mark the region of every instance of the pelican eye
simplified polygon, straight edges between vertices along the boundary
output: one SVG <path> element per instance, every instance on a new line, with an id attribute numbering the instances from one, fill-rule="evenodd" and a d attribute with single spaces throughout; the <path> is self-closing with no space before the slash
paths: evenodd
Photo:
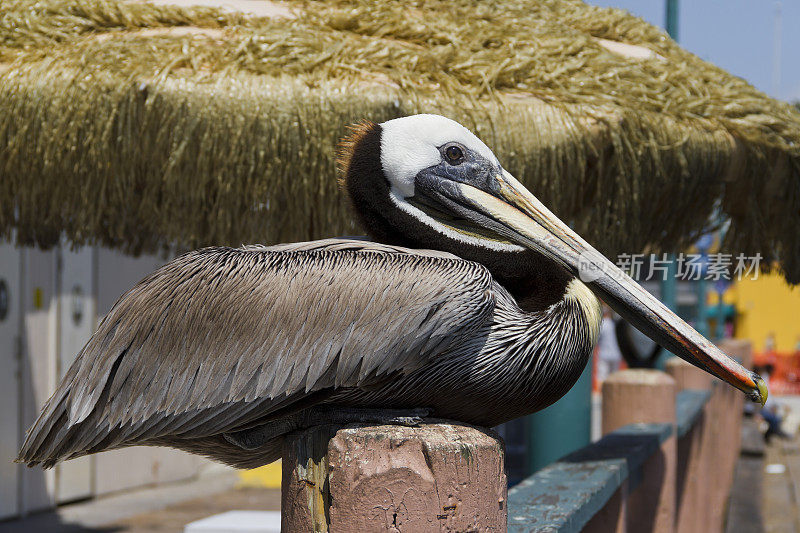
<path id="1" fill-rule="evenodd" d="M 463 161 L 464 157 L 463 150 L 459 146 L 455 145 L 450 145 L 445 148 L 444 152 L 448 162 L 452 164 L 456 165 Z"/>

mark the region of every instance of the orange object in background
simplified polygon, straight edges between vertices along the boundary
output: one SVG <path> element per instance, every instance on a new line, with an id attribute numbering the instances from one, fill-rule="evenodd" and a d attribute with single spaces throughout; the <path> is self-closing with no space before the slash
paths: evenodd
<path id="1" fill-rule="evenodd" d="M 754 354 L 753 365 L 756 371 L 769 375 L 769 388 L 771 393 L 776 394 L 800 394 L 800 351 L 796 350 L 792 352 L 777 352 L 771 350 Z"/>
<path id="2" fill-rule="evenodd" d="M 775 379 L 792 383 L 800 383 L 800 353 L 796 352 L 791 353 L 784 353 L 776 354 L 775 361 Z"/>
<path id="3" fill-rule="evenodd" d="M 754 354 L 753 359 L 753 365 L 760 368 L 770 367 L 774 368 L 776 361 L 776 353 L 771 350 L 767 352 L 761 352 Z"/>

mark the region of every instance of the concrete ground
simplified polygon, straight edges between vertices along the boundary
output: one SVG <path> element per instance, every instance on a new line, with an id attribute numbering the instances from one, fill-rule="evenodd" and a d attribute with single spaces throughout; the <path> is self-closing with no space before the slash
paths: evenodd
<path id="1" fill-rule="evenodd" d="M 791 435 L 788 439 L 773 438 L 770 443 L 764 443 L 762 435 L 764 427 L 759 427 L 758 419 L 746 419 L 742 443 L 743 453 L 738 463 L 729 511 L 727 532 L 732 533 L 800 533 L 800 431 L 800 397 L 787 396 L 776 399 L 784 416 L 783 429 Z"/>
<path id="2" fill-rule="evenodd" d="M 61 506 L 56 511 L 35 514 L 20 520 L 0 522 L 0 533 L 181 533 L 186 523 L 231 510 L 280 510 L 280 489 L 238 488 L 238 477 L 233 470 L 221 473 L 211 474 L 195 480 L 156 487 L 140 489 L 83 502 Z"/>
<path id="3" fill-rule="evenodd" d="M 766 447 L 759 421 L 754 417 L 747 417 L 743 419 L 741 446 L 741 454 L 737 462 L 727 512 L 725 533 L 764 533 L 763 504 L 763 496 L 764 458 Z"/>
<path id="4" fill-rule="evenodd" d="M 800 533 L 800 435 L 797 431 L 797 422 L 800 417 L 800 397 L 789 397 L 784 402 L 788 409 L 786 421 L 783 425 L 784 429 L 793 434 L 792 438 L 786 440 L 775 438 L 766 446 L 763 464 L 763 506 L 764 532 L 769 533 Z"/>

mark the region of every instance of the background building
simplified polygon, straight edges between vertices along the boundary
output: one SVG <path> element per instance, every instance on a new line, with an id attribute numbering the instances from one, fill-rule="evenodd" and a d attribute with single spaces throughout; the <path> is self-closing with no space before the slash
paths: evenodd
<path id="1" fill-rule="evenodd" d="M 0 402 L 0 519 L 51 507 L 57 504 L 135 487 L 192 477 L 210 461 L 168 448 L 132 448 L 107 452 L 62 463 L 52 470 L 32 469 L 13 463 L 24 432 L 34 420 L 59 380 L 117 298 L 143 277 L 163 263 L 165 258 L 151 255 L 134 258 L 103 248 L 87 247 L 72 252 L 67 245 L 47 251 L 1 244 L 0 250 Z"/>

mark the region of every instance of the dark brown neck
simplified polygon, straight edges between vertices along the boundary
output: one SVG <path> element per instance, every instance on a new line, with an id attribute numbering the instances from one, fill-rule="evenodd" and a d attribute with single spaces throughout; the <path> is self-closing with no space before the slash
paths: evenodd
<path id="1" fill-rule="evenodd" d="M 484 265 L 489 269 L 495 280 L 505 287 L 515 298 L 521 307 L 528 311 L 541 310 L 561 300 L 572 276 L 561 267 L 533 251 L 498 251 L 451 239 L 397 207 L 390 199 L 390 186 L 383 172 L 380 155 L 381 125 L 373 124 L 360 128 L 345 144 L 345 153 L 340 155 L 343 161 L 344 185 L 360 224 L 374 241 L 413 248 L 423 248 L 441 250 Z"/>

